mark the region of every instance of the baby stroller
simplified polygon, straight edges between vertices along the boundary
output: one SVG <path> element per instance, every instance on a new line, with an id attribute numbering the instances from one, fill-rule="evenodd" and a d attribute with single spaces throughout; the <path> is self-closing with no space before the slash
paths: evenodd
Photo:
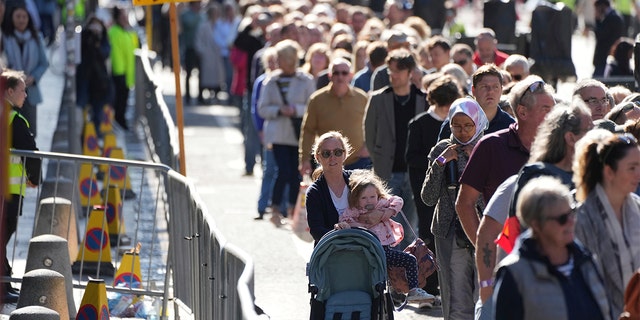
<path id="1" fill-rule="evenodd" d="M 309 279 L 309 291 L 311 295 L 311 320 L 355 319 L 364 320 L 393 320 L 393 305 L 390 297 L 386 291 L 387 270 L 385 254 L 379 240 L 376 236 L 366 229 L 353 228 L 332 231 L 323 236 L 314 249 L 307 267 L 307 275 Z"/>

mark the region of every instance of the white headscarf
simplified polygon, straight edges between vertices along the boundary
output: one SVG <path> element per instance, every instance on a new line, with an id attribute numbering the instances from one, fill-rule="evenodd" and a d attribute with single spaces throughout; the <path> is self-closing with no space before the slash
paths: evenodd
<path id="1" fill-rule="evenodd" d="M 469 98 L 461 98 L 454 101 L 451 105 L 449 110 L 448 119 L 451 121 L 456 114 L 462 113 L 468 116 L 475 124 L 475 133 L 469 141 L 465 142 L 460 141 L 452 134 L 451 139 L 457 143 L 462 145 L 475 144 L 476 140 L 481 136 L 488 127 L 489 123 L 485 113 L 476 100 Z"/>

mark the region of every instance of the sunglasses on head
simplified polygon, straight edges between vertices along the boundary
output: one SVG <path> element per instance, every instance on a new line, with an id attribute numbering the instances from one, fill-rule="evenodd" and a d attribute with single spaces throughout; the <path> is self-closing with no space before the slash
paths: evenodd
<path id="1" fill-rule="evenodd" d="M 527 92 L 531 92 L 532 93 L 539 89 L 540 87 L 545 85 L 545 82 L 543 81 L 536 81 L 534 82 L 528 86 L 528 88 L 524 91 L 519 100 L 519 104 L 523 104 L 521 102 L 524 97 L 527 93 Z"/>
<path id="2" fill-rule="evenodd" d="M 553 220 L 557 222 L 557 223 L 561 225 L 565 225 L 569 220 L 569 219 L 575 215 L 576 211 L 575 207 L 572 207 L 569 211 L 561 215 L 552 217 L 546 217 L 546 220 Z"/>
<path id="3" fill-rule="evenodd" d="M 335 149 L 333 150 L 323 150 L 319 153 L 322 157 L 322 158 L 326 159 L 330 158 L 332 154 L 337 157 L 341 157 L 345 152 L 345 150 L 343 149 Z"/>
<path id="4" fill-rule="evenodd" d="M 602 147 L 601 154 L 604 150 L 603 156 L 601 158 L 601 163 L 606 164 L 607 159 L 611 153 L 614 148 L 619 145 L 629 145 L 638 143 L 637 139 L 630 133 L 625 133 L 623 134 L 617 134 L 616 139 L 607 145 L 603 149 Z"/>

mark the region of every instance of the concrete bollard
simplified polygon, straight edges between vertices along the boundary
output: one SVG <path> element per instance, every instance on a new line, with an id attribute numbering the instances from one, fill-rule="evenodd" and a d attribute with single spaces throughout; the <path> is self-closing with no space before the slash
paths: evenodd
<path id="1" fill-rule="evenodd" d="M 72 180 L 73 177 L 69 178 L 64 176 L 56 177 L 58 176 L 52 176 L 45 179 L 42 185 L 40 196 L 40 199 L 43 199 L 51 197 L 58 197 L 71 200 L 73 206 L 74 212 L 78 213 L 82 212 L 82 208 L 79 196 L 79 191 L 77 185 L 77 183 Z"/>
<path id="2" fill-rule="evenodd" d="M 14 310 L 10 315 L 9 320 L 60 320 L 60 315 L 55 311 L 48 308 L 43 307 L 39 306 L 29 306 Z"/>
<path id="3" fill-rule="evenodd" d="M 30 306 L 42 306 L 58 312 L 61 320 L 70 320 L 65 289 L 65 283 L 64 276 L 58 272 L 46 269 L 35 269 L 24 274 L 20 295 L 17 306 L 19 308 Z"/>
<path id="4" fill-rule="evenodd" d="M 34 222 L 33 237 L 45 234 L 53 234 L 61 237 L 67 240 L 69 257 L 76 257 L 78 252 L 78 231 L 75 212 L 69 200 L 59 197 L 50 197 L 41 200 L 36 217 Z M 74 260 L 69 260 L 70 264 Z"/>
<path id="5" fill-rule="evenodd" d="M 73 292 L 73 275 L 69 261 L 67 241 L 63 238 L 55 235 L 41 235 L 31 239 L 29 245 L 29 249 L 26 263 L 25 272 L 40 269 L 46 269 L 58 272 L 64 277 L 65 283 L 65 288 L 68 305 L 68 312 L 71 318 L 75 318 L 76 314 Z"/>

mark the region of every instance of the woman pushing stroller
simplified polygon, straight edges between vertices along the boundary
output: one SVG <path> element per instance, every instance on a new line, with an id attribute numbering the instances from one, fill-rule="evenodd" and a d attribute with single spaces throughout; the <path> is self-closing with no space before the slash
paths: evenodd
<path id="1" fill-rule="evenodd" d="M 319 166 L 313 174 L 314 183 L 307 189 L 306 200 L 306 206 L 310 231 L 316 243 L 328 232 L 335 229 L 340 220 L 340 216 L 344 215 L 349 209 L 349 184 L 352 176 L 357 177 L 361 172 L 347 171 L 343 168 L 344 162 L 351 150 L 348 140 L 340 132 L 331 131 L 319 136 L 312 150 L 315 159 Z M 353 221 L 365 226 L 375 226 L 381 223 L 390 225 L 390 217 L 395 215 L 402 208 L 402 202 L 398 205 L 396 200 L 387 208 L 383 206 L 376 206 L 366 213 L 353 217 Z M 413 271 L 415 283 L 411 283 L 411 288 L 416 288 L 408 301 L 433 300 L 435 298 L 417 287 L 417 272 Z M 388 193 L 382 187 L 375 191 L 375 205 L 382 198 L 389 198 Z M 381 243 L 386 246 L 385 250 L 393 251 L 392 256 L 405 253 L 389 248 L 390 244 L 402 240 L 402 238 L 394 239 L 389 243 L 385 242 Z M 417 270 L 415 257 L 413 259 L 413 270 Z M 394 260 L 409 260 L 402 257 Z M 412 271 L 407 270 L 408 277 Z M 380 179 L 371 174 L 375 179 Z M 380 197 L 383 193 L 386 197 Z"/>
<path id="2" fill-rule="evenodd" d="M 408 253 L 392 248 L 401 242 L 404 237 L 404 231 L 402 225 L 390 219 L 402 210 L 403 202 L 401 197 L 391 195 L 379 177 L 369 170 L 355 170 L 349 178 L 349 190 L 348 201 L 349 207 L 339 218 L 340 222 L 335 225 L 335 229 L 347 229 L 353 227 L 363 227 L 374 233 L 380 241 L 384 250 L 388 267 L 400 267 L 405 269 L 410 290 L 407 296 L 407 302 L 418 302 L 433 301 L 435 297 L 418 287 L 418 269 L 416 257 Z M 358 221 L 359 216 L 367 214 L 375 208 L 384 212 L 382 220 L 373 226 L 369 226 Z"/>

